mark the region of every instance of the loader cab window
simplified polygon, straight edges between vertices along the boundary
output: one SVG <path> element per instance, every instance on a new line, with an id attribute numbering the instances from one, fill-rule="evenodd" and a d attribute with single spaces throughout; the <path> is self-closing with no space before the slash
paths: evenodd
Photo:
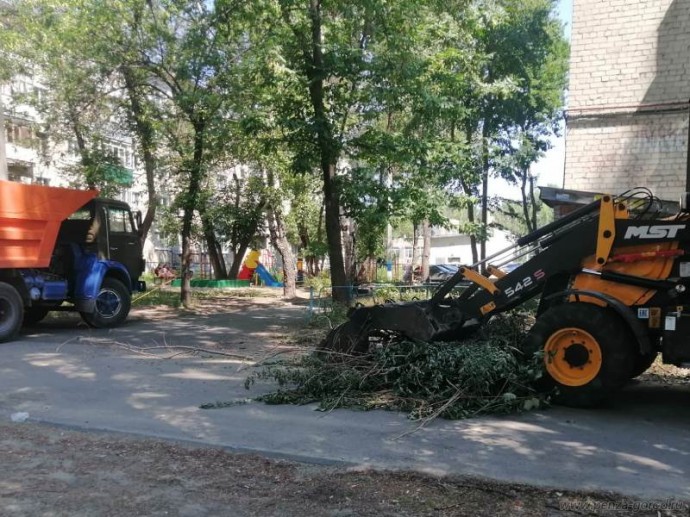
<path id="1" fill-rule="evenodd" d="M 109 231 L 112 233 L 135 233 L 130 211 L 119 207 L 108 207 L 108 215 Z"/>

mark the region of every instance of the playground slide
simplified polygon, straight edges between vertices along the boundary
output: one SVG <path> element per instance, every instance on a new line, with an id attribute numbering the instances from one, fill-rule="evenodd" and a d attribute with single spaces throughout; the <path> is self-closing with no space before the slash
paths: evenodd
<path id="1" fill-rule="evenodd" d="M 241 269 L 237 277 L 238 280 L 250 280 L 252 277 L 256 268 L 259 264 L 260 252 L 257 250 L 251 250 L 250 252 L 244 261 Z"/>
<path id="2" fill-rule="evenodd" d="M 253 274 L 254 270 L 250 268 L 243 264 L 239 273 L 237 276 L 238 281 L 239 280 L 250 280 Z"/>
<path id="3" fill-rule="evenodd" d="M 258 275 L 260 279 L 264 282 L 266 286 L 271 287 L 283 287 L 282 283 L 277 281 L 275 277 L 270 274 L 263 265 L 259 263 L 257 266 L 255 271 Z"/>

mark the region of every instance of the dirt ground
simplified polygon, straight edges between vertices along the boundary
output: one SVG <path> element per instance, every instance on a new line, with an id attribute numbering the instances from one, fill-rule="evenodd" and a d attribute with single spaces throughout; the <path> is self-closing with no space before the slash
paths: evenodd
<path id="1" fill-rule="evenodd" d="M 667 501 L 635 501 L 612 494 L 592 494 L 535 489 L 530 487 L 454 477 L 439 478 L 401 472 L 350 471 L 345 469 L 292 463 L 169 442 L 98 433 L 87 433 L 32 423 L 0 424 L 0 515 L 15 516 L 171 515 L 182 516 L 227 515 L 333 516 L 402 515 L 545 515 L 675 515 L 690 515 L 689 504 Z"/>
<path id="2" fill-rule="evenodd" d="M 408 472 L 356 471 L 341 467 L 328 467 L 287 462 L 207 447 L 191 446 L 175 442 L 95 432 L 85 432 L 31 422 L 13 423 L 0 421 L 0 516 L 178 515 L 183 516 L 225 515 L 335 516 L 400 515 L 607 515 L 689 516 L 690 505 L 674 501 L 635 501 L 613 493 L 588 493 L 551 490 L 458 477 L 437 478 Z M 243 301 L 214 298 L 203 301 L 193 313 L 209 315 L 243 311 Z M 236 343 L 214 343 L 218 348 L 254 355 L 251 340 L 244 337 Z M 145 307 L 137 310 L 133 317 L 167 318 L 174 309 L 165 307 Z M 318 332 L 301 330 L 299 339 L 290 339 L 290 344 L 300 347 L 312 342 Z M 253 298 L 252 304 L 274 305 L 281 302 L 273 298 Z M 254 337 L 275 344 L 281 337 L 268 332 Z M 666 377 L 665 371 L 657 369 L 650 375 Z"/>

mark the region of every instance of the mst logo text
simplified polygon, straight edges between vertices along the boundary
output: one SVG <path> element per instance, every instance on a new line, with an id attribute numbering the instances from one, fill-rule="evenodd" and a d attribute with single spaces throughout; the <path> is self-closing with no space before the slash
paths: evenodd
<path id="1" fill-rule="evenodd" d="M 678 232 L 686 228 L 686 225 L 682 224 L 677 224 L 675 225 L 658 225 L 636 226 L 632 226 L 628 227 L 624 237 L 624 239 L 630 239 L 635 238 L 648 239 L 675 238 Z"/>

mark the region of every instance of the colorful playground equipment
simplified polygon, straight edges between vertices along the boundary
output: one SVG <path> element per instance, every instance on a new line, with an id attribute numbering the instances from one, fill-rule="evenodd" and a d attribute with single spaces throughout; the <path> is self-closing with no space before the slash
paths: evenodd
<path id="1" fill-rule="evenodd" d="M 251 250 L 244 262 L 240 271 L 237 277 L 238 280 L 250 280 L 255 272 L 267 287 L 283 287 L 283 284 L 276 279 L 260 262 L 260 252 L 257 250 Z"/>

